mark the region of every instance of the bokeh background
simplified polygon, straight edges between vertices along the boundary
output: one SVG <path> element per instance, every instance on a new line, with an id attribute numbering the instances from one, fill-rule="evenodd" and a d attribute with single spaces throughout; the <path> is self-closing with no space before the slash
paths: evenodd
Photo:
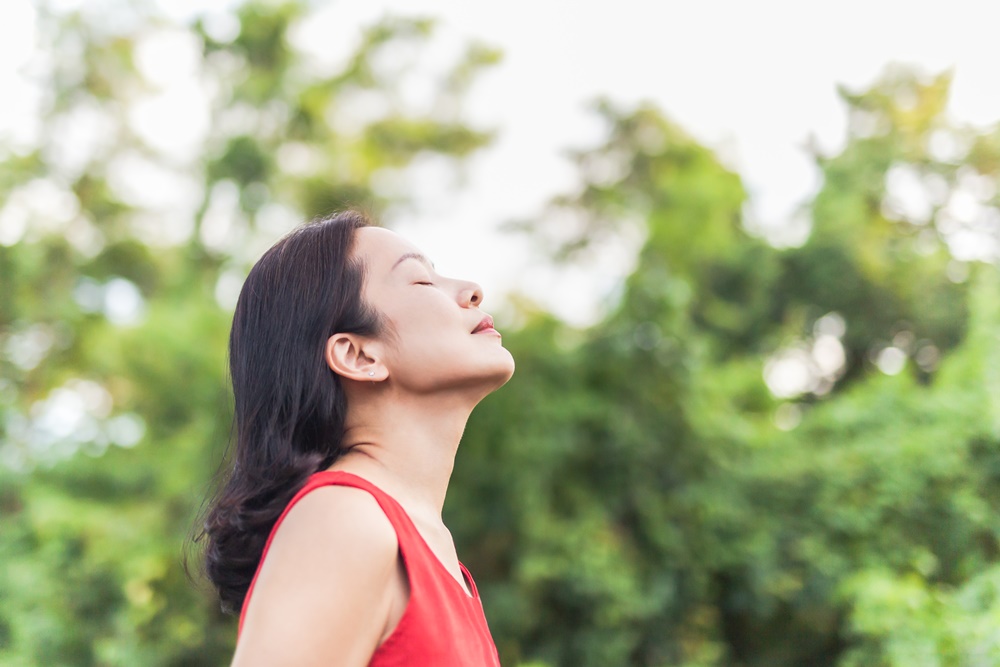
<path id="1" fill-rule="evenodd" d="M 0 662 L 5 666 L 228 665 L 236 624 L 182 567 L 185 543 L 228 441 L 231 413 L 224 347 L 233 303 L 249 265 L 281 234 L 311 217 L 355 205 L 414 239 L 445 273 L 479 280 L 519 369 L 510 384 L 479 406 L 468 425 L 445 510 L 462 558 L 477 578 L 503 664 L 537 667 L 1000 666 L 1000 124 L 996 11 L 987 3 L 698 3 L 382 3 L 5 0 L 0 16 L 3 50 L 0 161 Z"/>

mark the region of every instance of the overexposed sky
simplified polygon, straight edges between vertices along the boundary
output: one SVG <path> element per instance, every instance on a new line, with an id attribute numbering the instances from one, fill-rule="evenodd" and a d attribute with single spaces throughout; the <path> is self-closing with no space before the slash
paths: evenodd
<path id="1" fill-rule="evenodd" d="M 585 104 L 600 94 L 627 105 L 651 100 L 698 139 L 717 150 L 727 164 L 740 172 L 751 194 L 753 211 L 765 224 L 780 225 L 819 188 L 818 176 L 802 145 L 813 135 L 824 150 L 837 151 L 845 132 L 846 116 L 835 90 L 839 83 L 855 89 L 871 84 L 889 62 L 916 64 L 929 72 L 954 69 L 950 113 L 959 120 L 984 125 L 1000 121 L 1000 38 L 1000 3 L 989 0 L 945 2 L 878 0 L 819 2 L 711 0 L 698 2 L 623 0 L 612 2 L 528 2 L 481 3 L 458 0 L 400 0 L 337 5 L 352 17 L 346 26 L 387 12 L 408 11 L 439 17 L 443 33 L 456 33 L 500 46 L 506 54 L 503 62 L 474 88 L 469 109 L 474 118 L 500 129 L 498 143 L 473 163 L 469 188 L 458 197 L 445 197 L 411 233 L 424 227 L 432 255 L 447 247 L 464 270 L 491 269 L 484 281 L 503 283 L 513 280 L 503 257 L 465 260 L 465 248 L 446 245 L 448 233 L 462 239 L 464 228 L 486 229 L 500 220 L 534 214 L 551 193 L 574 187 L 574 174 L 562 150 L 595 144 L 601 131 Z M 592 311 L 594 291 L 607 291 L 617 278 L 615 266 L 608 266 L 604 275 L 551 276 L 530 269 L 518 272 L 520 288 L 534 295 L 542 284 L 556 293 L 552 300 L 565 315 L 585 321 Z"/>
<path id="2" fill-rule="evenodd" d="M 466 0 L 353 0 L 330 3 L 304 40 L 333 61 L 357 42 L 360 28 L 386 14 L 423 15 L 437 18 L 440 26 L 435 48 L 444 53 L 471 38 L 502 48 L 505 60 L 474 85 L 466 108 L 474 124 L 499 130 L 496 143 L 469 161 L 461 189 L 431 160 L 410 170 L 422 193 L 420 213 L 393 220 L 396 227 L 423 248 L 445 273 L 476 279 L 486 287 L 488 311 L 492 295 L 518 288 L 580 323 L 593 318 L 597 304 L 628 268 L 627 258 L 614 257 L 586 272 L 559 274 L 524 264 L 521 242 L 498 235 L 495 227 L 508 219 L 535 216 L 548 198 L 575 186 L 575 174 L 563 151 L 595 145 L 602 129 L 585 105 L 600 94 L 624 105 L 650 100 L 740 173 L 751 193 L 753 213 L 765 224 L 780 225 L 819 187 L 816 172 L 802 146 L 810 136 L 831 153 L 840 146 L 847 118 L 835 92 L 838 83 L 856 89 L 870 84 L 889 62 L 914 64 L 932 73 L 951 68 L 955 74 L 949 111 L 958 120 L 985 126 L 1000 120 L 1000 40 L 996 39 L 1000 4 L 992 0 L 951 0 L 947 3 L 886 0 L 819 2 L 712 0 L 698 2 L 621 0 L 615 2 L 512 0 L 496 4 Z M 11 81 L 31 30 L 27 0 L 4 0 L 0 5 L 0 86 Z M 227 4 L 226 0 L 161 0 L 166 10 L 179 18 Z M 0 132 L 15 113 L 0 110 Z"/>

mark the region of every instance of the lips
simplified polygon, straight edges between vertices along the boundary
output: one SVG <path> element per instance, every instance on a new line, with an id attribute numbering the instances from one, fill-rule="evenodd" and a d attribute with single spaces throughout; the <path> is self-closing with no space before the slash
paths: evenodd
<path id="1" fill-rule="evenodd" d="M 486 315 L 472 332 L 473 334 L 488 330 L 494 329 L 494 323 L 492 317 L 488 315 Z"/>

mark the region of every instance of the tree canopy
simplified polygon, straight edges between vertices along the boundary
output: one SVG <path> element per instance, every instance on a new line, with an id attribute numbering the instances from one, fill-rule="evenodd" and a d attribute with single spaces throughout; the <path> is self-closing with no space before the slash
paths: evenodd
<path id="1" fill-rule="evenodd" d="M 503 327 L 519 369 L 509 384 L 475 410 L 463 440 L 445 510 L 462 558 L 476 575 L 503 664 L 530 666 L 871 666 L 1000 664 L 1000 299 L 996 264 L 1000 234 L 1000 125 L 984 130 L 959 125 L 945 113 L 950 78 L 896 66 L 868 89 L 840 91 L 849 124 L 842 151 L 814 156 L 824 184 L 800 214 L 810 233 L 798 247 L 776 247 L 746 222 L 747 194 L 739 176 L 656 107 L 595 103 L 608 129 L 600 144 L 573 153 L 581 185 L 517 226 L 555 267 L 583 267 L 622 238 L 640 238 L 635 265 L 598 324 L 574 328 L 524 297 L 512 299 L 520 328 Z M 397 92 L 414 74 L 406 59 L 435 40 L 433 20 L 389 17 L 366 28 L 355 50 L 335 66 L 317 62 L 294 39 L 314 10 L 306 1 L 241 3 L 227 22 L 207 15 L 179 26 L 141 2 L 124 3 L 113 22 L 92 5 L 70 12 L 40 7 L 38 31 L 51 58 L 31 70 L 43 94 L 35 136 L 0 145 L 0 663 L 13 666 L 222 665 L 230 658 L 236 630 L 205 586 L 192 586 L 182 566 L 183 547 L 230 436 L 231 406 L 225 371 L 225 345 L 234 292 L 259 252 L 297 223 L 345 206 L 361 206 L 388 223 L 409 198 L 405 168 L 429 153 L 455 165 L 489 144 L 493 130 L 470 126 L 461 109 L 478 73 L 501 58 L 495 49 L 476 43 L 438 76 L 426 109 L 404 103 Z M 200 131 L 170 134 L 171 89 L 148 64 L 163 50 L 191 57 L 180 83 L 194 87 Z"/>

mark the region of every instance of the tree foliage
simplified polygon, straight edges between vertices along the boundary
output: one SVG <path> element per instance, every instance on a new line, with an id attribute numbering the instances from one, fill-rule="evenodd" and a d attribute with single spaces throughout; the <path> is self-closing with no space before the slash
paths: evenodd
<path id="1" fill-rule="evenodd" d="M 850 120 L 843 150 L 815 158 L 824 186 L 803 211 L 812 231 L 800 247 L 775 248 L 743 224 L 747 195 L 738 176 L 655 108 L 596 104 L 608 130 L 600 145 L 574 153 L 582 185 L 521 226 L 558 264 L 580 265 L 620 238 L 641 238 L 636 264 L 602 321 L 582 330 L 522 301 L 520 330 L 504 332 L 519 368 L 510 384 L 477 408 L 465 434 L 445 512 L 464 560 L 475 572 L 504 664 L 698 666 L 998 664 L 1000 452 L 1000 282 L 996 270 L 1000 127 L 985 131 L 958 126 L 945 113 L 949 80 L 893 67 L 867 91 L 840 91 Z M 229 659 L 236 630 L 206 590 L 191 586 L 180 563 L 182 545 L 229 436 L 230 412 L 224 357 L 231 293 L 258 252 L 299 221 L 349 204 L 388 218 L 406 199 L 406 167 L 427 153 L 458 164 L 492 136 L 464 122 L 461 103 L 480 70 L 497 61 L 496 51 L 476 44 L 434 82 L 435 98 L 419 109 L 398 96 L 413 71 L 402 65 L 435 37 L 432 20 L 387 18 L 368 28 L 338 66 L 320 63 L 299 47 L 295 36 L 312 17 L 308 2 L 239 5 L 233 31 L 206 15 L 179 27 L 142 3 L 93 3 L 73 13 L 41 10 L 38 24 L 46 45 L 75 55 L 36 64 L 43 95 L 39 130 L 32 141 L 1 147 L 0 249 L 0 663 L 12 665 L 222 665 Z M 170 100 L 147 55 L 163 42 L 195 49 L 189 78 L 200 92 L 203 129 L 189 148 L 139 112 Z"/>
<path id="2" fill-rule="evenodd" d="M 381 171 L 401 170 L 423 153 L 457 161 L 489 140 L 489 133 L 465 125 L 455 102 L 477 70 L 496 62 L 496 52 L 477 44 L 445 73 L 432 109 L 411 109 L 393 91 L 415 75 L 380 56 L 393 48 L 422 49 L 434 30 L 430 20 L 388 18 L 368 28 L 340 68 L 319 68 L 294 44 L 290 33 L 310 18 L 306 3 L 247 3 L 238 9 L 239 32 L 224 41 L 201 20 L 188 27 L 171 24 L 143 3 L 109 3 L 102 9 L 119 17 L 112 23 L 94 2 L 72 13 L 40 12 L 40 35 L 50 54 L 77 48 L 76 58 L 57 58 L 35 75 L 46 92 L 39 135 L 31 146 L 8 146 L 0 166 L 8 244 L 0 248 L 0 341 L 4 345 L 2 413 L 0 627 L 0 662 L 12 665 L 220 665 L 231 655 L 235 627 L 205 590 L 193 589 L 181 565 L 182 546 L 228 439 L 232 415 L 224 368 L 231 293 L 260 251 L 301 220 L 352 204 L 379 214 L 389 206 L 406 204 L 406 188 L 380 193 L 371 185 Z M 143 127 L 141 105 L 162 103 L 165 92 L 143 67 L 143 54 L 159 41 L 195 49 L 191 76 L 202 94 L 184 98 L 207 118 L 204 133 L 187 153 L 161 140 L 168 125 Z M 353 112 L 362 97 L 373 110 L 367 117 Z M 62 149 L 83 141 L 78 155 Z"/>
<path id="3" fill-rule="evenodd" d="M 993 664 L 997 543 L 995 473 L 998 280 L 991 255 L 972 262 L 962 236 L 981 230 L 974 252 L 995 247 L 997 172 L 970 164 L 989 137 L 949 124 L 943 112 L 948 80 L 892 68 L 869 91 L 842 95 L 852 120 L 843 152 L 816 156 L 825 184 L 809 207 L 812 232 L 801 248 L 775 249 L 748 233 L 741 223 L 745 195 L 738 178 L 654 109 L 598 106 L 610 126 L 606 143 L 577 155 L 584 187 L 553 201 L 550 212 L 528 228 L 563 262 L 586 261 L 588 251 L 640 219 L 646 239 L 619 301 L 603 322 L 578 332 L 540 312 L 509 342 L 519 366 L 509 388 L 476 412 L 455 478 L 479 485 L 474 502 L 450 505 L 481 563 L 494 563 L 496 574 L 485 589 L 510 655 L 561 665 L 842 665 Z M 794 362 L 806 378 L 790 390 L 768 372 Z M 942 156 L 941 142 L 965 152 Z"/>

